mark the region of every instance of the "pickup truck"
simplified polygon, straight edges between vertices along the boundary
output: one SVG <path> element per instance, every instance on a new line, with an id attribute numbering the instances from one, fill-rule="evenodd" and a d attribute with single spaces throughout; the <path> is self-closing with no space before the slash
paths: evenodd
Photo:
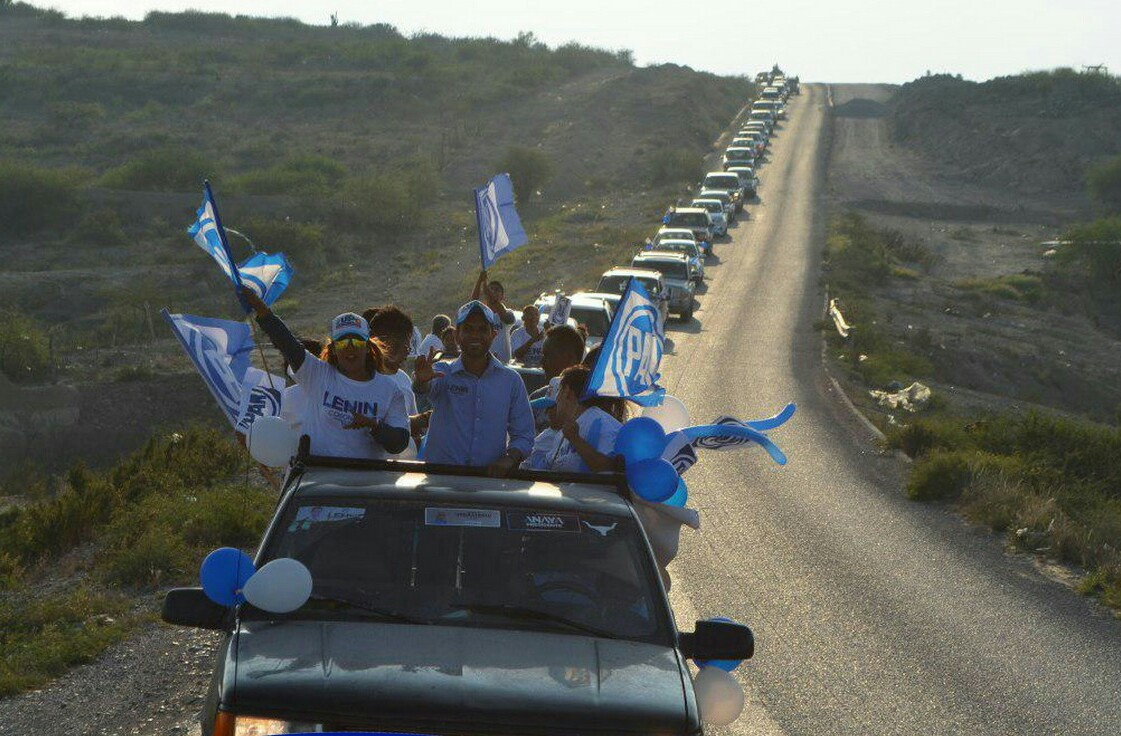
<path id="1" fill-rule="evenodd" d="M 174 589 L 166 596 L 162 616 L 168 623 L 222 631 L 215 670 L 200 715 L 203 736 L 361 731 L 419 734 L 657 734 L 696 736 L 704 733 L 687 659 L 747 659 L 755 645 L 747 626 L 700 620 L 694 632 L 678 632 L 651 544 L 622 475 L 517 471 L 508 479 L 487 478 L 481 469 L 391 460 L 361 460 L 308 456 L 305 441 L 289 469 L 275 514 L 258 549 L 256 565 L 284 557 L 300 560 L 312 574 L 313 596 L 300 608 L 288 614 L 267 613 L 247 603 L 228 609 L 211 602 L 199 587 Z"/>

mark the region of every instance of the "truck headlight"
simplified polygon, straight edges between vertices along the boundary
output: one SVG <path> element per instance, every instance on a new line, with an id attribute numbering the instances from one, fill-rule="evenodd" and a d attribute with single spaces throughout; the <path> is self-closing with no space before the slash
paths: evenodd
<path id="1" fill-rule="evenodd" d="M 304 722 L 296 722 L 273 718 L 256 716 L 236 715 L 220 711 L 215 722 L 214 736 L 272 736 L 280 734 L 317 732 L 322 728 L 320 724 Z"/>

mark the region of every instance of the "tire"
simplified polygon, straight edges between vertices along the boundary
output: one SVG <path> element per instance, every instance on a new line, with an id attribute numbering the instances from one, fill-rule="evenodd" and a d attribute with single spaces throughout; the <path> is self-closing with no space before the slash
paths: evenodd
<path id="1" fill-rule="evenodd" d="M 680 314 L 680 317 L 683 322 L 692 322 L 694 314 L 694 309 L 691 304 L 685 311 Z"/>

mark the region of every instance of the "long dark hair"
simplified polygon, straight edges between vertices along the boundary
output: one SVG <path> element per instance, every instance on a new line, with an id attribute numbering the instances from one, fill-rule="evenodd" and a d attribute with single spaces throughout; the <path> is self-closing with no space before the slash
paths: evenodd
<path id="1" fill-rule="evenodd" d="M 366 368 L 372 377 L 377 374 L 383 372 L 384 360 L 382 352 L 383 348 L 376 339 L 369 339 L 367 343 Z M 338 369 L 338 363 L 333 340 L 327 339 L 320 355 L 320 359 Z"/>
<path id="2" fill-rule="evenodd" d="M 628 419 L 628 408 L 626 399 L 611 397 L 597 397 L 579 401 L 582 406 L 599 408 L 622 423 Z M 560 387 L 570 389 L 578 398 L 582 395 L 590 374 L 591 369 L 583 365 L 576 365 L 566 368 L 560 375 Z"/>

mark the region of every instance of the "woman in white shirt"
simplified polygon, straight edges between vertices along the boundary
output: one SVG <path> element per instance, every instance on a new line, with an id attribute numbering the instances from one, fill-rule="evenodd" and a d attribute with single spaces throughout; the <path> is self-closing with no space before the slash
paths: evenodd
<path id="1" fill-rule="evenodd" d="M 568 367 L 561 374 L 556 406 L 553 411 L 552 427 L 562 432 L 563 438 L 547 459 L 547 469 L 556 471 L 607 472 L 617 468 L 614 453 L 615 439 L 626 417 L 627 406 L 624 399 L 596 397 L 581 401 L 580 397 L 587 382 L 590 371 L 585 365 Z"/>
<path id="2" fill-rule="evenodd" d="M 369 329 L 365 319 L 354 313 L 343 313 L 332 321 L 330 339 L 321 356 L 311 355 L 280 319 L 250 290 L 243 288 L 240 295 L 256 314 L 256 320 L 295 372 L 297 383 L 303 387 L 306 401 L 302 419 L 302 432 L 310 437 L 312 454 L 340 457 L 381 459 L 404 450 L 409 440 L 409 422 L 402 393 L 391 378 L 381 373 L 383 362 L 381 350 L 370 340 Z"/>

